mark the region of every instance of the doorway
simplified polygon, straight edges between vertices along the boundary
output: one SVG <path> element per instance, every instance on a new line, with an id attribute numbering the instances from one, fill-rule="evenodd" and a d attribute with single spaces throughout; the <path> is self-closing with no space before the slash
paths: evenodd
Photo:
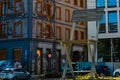
<path id="1" fill-rule="evenodd" d="M 42 48 L 37 48 L 36 52 L 37 56 L 37 74 L 42 74 L 43 72 L 42 63 L 43 63 L 42 59 L 43 55 L 42 52 Z"/>

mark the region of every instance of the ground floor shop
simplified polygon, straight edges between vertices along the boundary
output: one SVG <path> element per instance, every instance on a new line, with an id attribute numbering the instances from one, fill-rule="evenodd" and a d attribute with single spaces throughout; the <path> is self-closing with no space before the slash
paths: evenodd
<path id="1" fill-rule="evenodd" d="M 30 40 L 26 39 L 23 39 L 19 40 L 13 40 L 1 41 L 0 44 L 0 60 L 19 60 L 21 63 L 23 68 L 27 69 L 29 71 L 33 74 L 41 74 L 53 71 L 54 70 L 61 71 L 61 69 L 62 65 L 66 58 L 65 51 L 64 47 L 59 44 L 59 42 L 53 43 L 52 41 L 36 40 L 37 39 Z M 73 61 L 87 61 L 87 55 L 88 57 L 86 47 L 82 45 L 74 45 L 72 46 L 71 59 Z M 76 57 L 77 55 L 77 59 Z"/>
<path id="2" fill-rule="evenodd" d="M 98 48 L 98 55 L 97 53 L 98 57 L 98 61 L 105 62 L 119 62 L 120 60 L 120 38 L 109 38 L 107 39 L 99 39 Z"/>

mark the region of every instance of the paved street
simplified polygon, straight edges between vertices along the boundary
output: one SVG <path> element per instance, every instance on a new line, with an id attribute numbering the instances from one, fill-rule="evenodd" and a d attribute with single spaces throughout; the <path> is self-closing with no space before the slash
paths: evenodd
<path id="1" fill-rule="evenodd" d="M 42 80 L 38 78 L 38 75 L 31 75 L 31 80 Z"/>

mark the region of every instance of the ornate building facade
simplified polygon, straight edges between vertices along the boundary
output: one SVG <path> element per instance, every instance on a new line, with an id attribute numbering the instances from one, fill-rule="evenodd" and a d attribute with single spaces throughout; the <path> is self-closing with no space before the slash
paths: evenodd
<path id="1" fill-rule="evenodd" d="M 72 11 L 75 9 L 85 9 L 86 7 L 86 1 L 84 0 L 0 0 L 0 60 L 18 60 L 22 62 L 23 68 L 25 68 L 34 73 L 32 74 L 40 74 L 48 72 L 55 69 L 57 65 L 57 70 L 61 71 L 62 61 L 65 55 L 65 51 L 63 47 L 63 46 L 60 45 L 60 41 L 65 41 L 69 40 L 70 36 L 70 32 L 72 27 L 71 17 L 72 19 Z M 82 45 L 78 44 L 72 46 L 72 52 L 71 57 L 72 61 L 87 61 L 87 56 L 88 58 L 86 47 L 86 45 Z M 74 40 L 83 40 L 87 38 L 87 32 L 86 23 L 84 22 L 78 22 L 77 21 L 76 26 L 74 33 Z M 80 56 L 77 59 L 76 56 Z"/>

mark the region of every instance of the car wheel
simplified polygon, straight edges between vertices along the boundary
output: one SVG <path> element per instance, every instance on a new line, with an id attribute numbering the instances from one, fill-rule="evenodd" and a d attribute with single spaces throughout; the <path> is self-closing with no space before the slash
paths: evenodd
<path id="1" fill-rule="evenodd" d="M 17 80 L 17 77 L 14 77 L 13 80 Z"/>
<path id="2" fill-rule="evenodd" d="M 120 76 L 120 73 L 118 72 L 116 72 L 115 75 L 116 77 Z"/>

